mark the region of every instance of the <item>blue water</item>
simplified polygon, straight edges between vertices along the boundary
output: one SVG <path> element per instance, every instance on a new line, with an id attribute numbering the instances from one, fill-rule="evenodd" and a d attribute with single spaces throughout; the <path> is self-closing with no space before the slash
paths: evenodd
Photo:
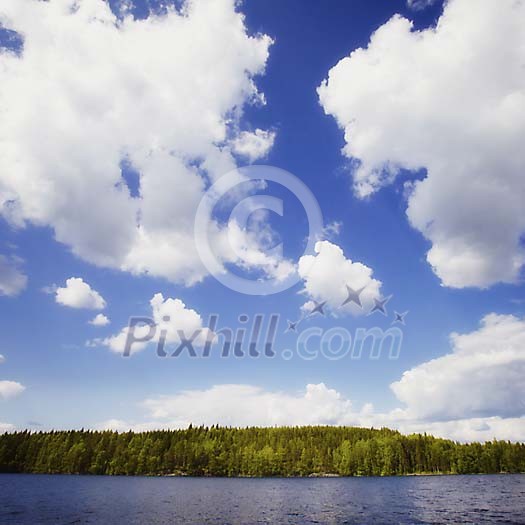
<path id="1" fill-rule="evenodd" d="M 31 475 L 0 475 L 0 524 L 7 524 L 174 524 L 310 524 L 387 524 L 498 523 L 525 524 L 525 475 L 463 476 L 384 478 L 268 479 L 102 477 Z"/>

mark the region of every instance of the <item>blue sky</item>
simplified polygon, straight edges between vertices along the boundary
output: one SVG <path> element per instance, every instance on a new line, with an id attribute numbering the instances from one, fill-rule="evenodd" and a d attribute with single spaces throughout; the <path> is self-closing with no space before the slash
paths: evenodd
<path id="1" fill-rule="evenodd" d="M 202 13 L 170 11 L 148 17 L 147 2 L 138 1 L 126 16 L 119 2 L 111 2 L 113 12 L 128 21 L 119 26 L 100 0 L 85 1 L 78 13 L 61 11 L 68 0 L 51 1 L 49 9 L 30 0 L 16 4 L 10 0 L 0 10 L 0 25 L 24 35 L 24 48 L 16 57 L 10 33 L 0 32 L 5 81 L 0 89 L 0 110 L 9 115 L 0 132 L 5 154 L 0 163 L 0 253 L 1 365 L 0 428 L 153 428 L 194 423 L 252 424 L 384 424 L 406 431 L 427 431 L 461 440 L 524 437 L 525 301 L 523 278 L 523 155 L 513 141 L 525 125 L 519 67 L 518 42 L 523 41 L 512 22 L 523 8 L 506 1 L 493 24 L 486 25 L 496 9 L 490 0 L 476 14 L 461 0 L 449 1 L 447 18 L 434 30 L 444 8 L 440 1 L 416 9 L 401 1 L 259 2 L 247 0 L 235 8 L 223 0 Z M 254 163 L 284 168 L 304 182 L 318 201 L 326 225 L 339 225 L 324 239 L 327 266 L 329 247 L 339 247 L 346 259 L 363 264 L 380 287 L 377 297 L 391 295 L 387 317 L 362 311 L 342 312 L 335 307 L 340 295 L 331 296 L 330 267 L 315 278 L 302 275 L 293 287 L 276 295 L 250 296 L 226 288 L 191 258 L 193 237 L 180 225 L 194 216 L 191 176 L 207 185 L 230 168 Z M 134 315 L 151 315 L 150 301 L 156 293 L 182 302 L 205 322 L 210 314 L 220 314 L 220 326 L 239 327 L 238 315 L 280 314 L 275 358 L 172 358 L 158 359 L 153 344 L 125 359 L 110 343 Z M 306 316 L 298 331 L 314 326 L 327 329 L 391 328 L 394 310 L 407 313 L 399 359 L 359 359 L 282 359 L 282 350 L 294 347 L 298 334 L 285 331 L 287 321 Z M 261 242 L 260 228 L 284 242 L 284 257 L 296 272 L 308 232 L 304 211 L 291 193 L 270 183 L 265 191 L 283 198 L 285 216 L 263 215 L 256 224 L 255 242 Z M 154 240 L 151 245 L 121 250 L 133 225 L 133 206 Z M 88 294 L 59 301 L 60 292 L 70 278 L 80 278 L 91 287 Z M 240 141 L 256 130 L 264 130 L 263 150 L 256 159 Z M 328 301 L 327 316 L 308 316 L 311 300 Z M 499 67 L 505 73 L 478 94 L 466 99 Z M 244 274 L 270 278 L 275 268 L 257 267 Z M 88 324 L 98 312 L 110 318 L 106 327 Z M 103 188 L 114 188 L 115 172 L 123 191 L 114 196 Z M 495 37 L 479 45 L 477 28 Z M 186 16 L 190 31 L 169 22 Z M 266 103 L 255 103 L 248 78 Z M 138 175 L 119 171 L 126 158 Z M 105 308 L 94 308 L 93 293 L 105 299 Z M 97 59 L 98 46 L 109 46 L 108 57 Z M 153 183 L 156 171 L 164 173 L 159 192 Z M 27 22 L 31 12 L 41 10 L 41 22 Z M 236 273 L 246 271 L 237 259 L 229 263 Z M 71 42 L 71 54 L 51 42 Z M 456 48 L 462 76 L 447 46 Z M 163 242 L 173 250 L 165 260 L 161 254 Z M 140 22 L 158 18 L 141 33 Z M 472 116 L 478 105 L 486 121 Z M 329 77 L 324 96 L 317 88 Z M 464 334 L 451 342 L 451 333 Z M 465 396 L 457 409 L 450 406 Z"/>

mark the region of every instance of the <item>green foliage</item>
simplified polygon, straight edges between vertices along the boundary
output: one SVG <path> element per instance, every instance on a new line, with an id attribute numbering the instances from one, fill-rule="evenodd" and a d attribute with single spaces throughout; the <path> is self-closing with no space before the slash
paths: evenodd
<path id="1" fill-rule="evenodd" d="M 345 476 L 379 476 L 427 473 L 476 473 L 525 472 L 525 445 L 501 441 L 462 444 L 425 435 L 404 435 L 388 429 L 370 429 L 343 427 L 223 428 L 191 427 L 185 430 L 161 431 L 134 433 L 79 431 L 28 432 L 6 433 L 0 437 L 0 472 L 27 473 L 129 475 L 252 476 L 300 476 L 334 474 Z"/>

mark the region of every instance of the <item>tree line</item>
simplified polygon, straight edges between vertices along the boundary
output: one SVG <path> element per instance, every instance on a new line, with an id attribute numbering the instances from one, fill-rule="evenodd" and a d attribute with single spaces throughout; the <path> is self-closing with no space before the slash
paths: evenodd
<path id="1" fill-rule="evenodd" d="M 465 444 L 421 434 L 405 435 L 389 429 L 373 429 L 325 426 L 262 428 L 190 427 L 184 430 L 165 430 L 140 433 L 90 430 L 38 432 L 24 431 L 0 435 L 0 472 L 7 473 L 91 474 L 96 475 L 179 475 L 202 476 L 307 476 L 311 475 L 376 476 L 440 473 L 444 474 L 509 473 L 525 472 L 525 444 L 502 441 Z"/>

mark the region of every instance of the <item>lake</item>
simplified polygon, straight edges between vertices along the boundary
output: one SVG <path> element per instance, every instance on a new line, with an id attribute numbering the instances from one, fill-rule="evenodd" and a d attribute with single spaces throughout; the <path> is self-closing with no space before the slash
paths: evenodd
<path id="1" fill-rule="evenodd" d="M 152 477 L 107 477 L 0 474 L 0 524 L 7 524 L 167 524 L 310 524 L 379 524 L 498 523 L 525 524 L 525 475 L 391 477 L 387 478 L 284 478 L 245 479 Z"/>

